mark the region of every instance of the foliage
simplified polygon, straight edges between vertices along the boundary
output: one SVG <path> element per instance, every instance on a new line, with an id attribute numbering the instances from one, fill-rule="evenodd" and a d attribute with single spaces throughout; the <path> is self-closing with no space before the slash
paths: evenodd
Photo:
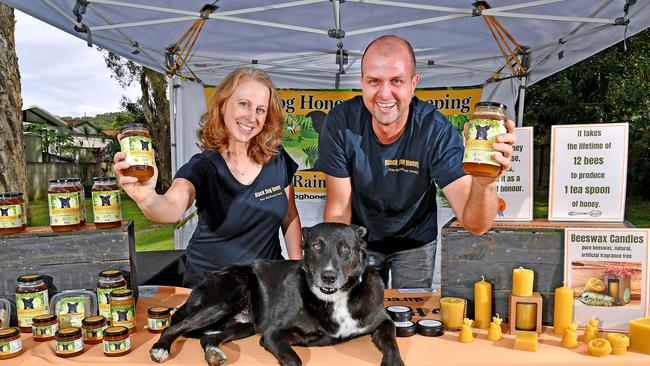
<path id="1" fill-rule="evenodd" d="M 41 137 L 42 145 L 42 153 L 48 153 L 51 147 L 58 156 L 76 156 L 80 148 L 73 145 L 73 138 L 71 133 L 61 131 L 54 129 L 43 123 L 27 123 L 23 125 L 25 131 L 35 133 Z"/>
<path id="2" fill-rule="evenodd" d="M 314 167 L 318 157 L 318 149 L 316 145 L 310 145 L 308 146 L 304 147 L 303 146 L 302 151 L 306 154 L 305 163 L 309 169 L 310 168 Z"/>

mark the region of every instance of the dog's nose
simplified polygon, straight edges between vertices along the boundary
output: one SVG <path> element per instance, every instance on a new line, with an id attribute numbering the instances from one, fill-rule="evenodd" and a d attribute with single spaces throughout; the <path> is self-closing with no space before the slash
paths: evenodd
<path id="1" fill-rule="evenodd" d="M 332 283 L 336 282 L 337 277 L 335 272 L 333 271 L 323 271 L 321 274 L 321 278 L 323 282 L 329 285 L 334 284 Z"/>

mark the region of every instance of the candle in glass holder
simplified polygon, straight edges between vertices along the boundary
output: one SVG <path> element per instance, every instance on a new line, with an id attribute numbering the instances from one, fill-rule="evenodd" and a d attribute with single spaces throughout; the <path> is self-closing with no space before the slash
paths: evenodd
<path id="1" fill-rule="evenodd" d="M 565 283 L 562 287 L 556 288 L 555 292 L 554 307 L 554 319 L 553 330 L 555 335 L 563 335 L 568 326 L 573 322 L 573 309 L 574 293 L 572 288 L 567 287 Z"/>
<path id="2" fill-rule="evenodd" d="M 610 296 L 615 299 L 615 302 L 618 302 L 619 298 L 619 280 L 617 279 L 609 279 L 608 282 L 608 290 L 609 296 Z"/>
<path id="3" fill-rule="evenodd" d="M 520 267 L 513 270 L 512 290 L 512 294 L 516 296 L 532 296 L 533 291 L 534 275 L 534 271 Z"/>
<path id="4" fill-rule="evenodd" d="M 447 330 L 460 330 L 466 315 L 466 305 L 467 301 L 465 299 L 449 297 L 440 298 L 440 319 Z"/>
<path id="5" fill-rule="evenodd" d="M 516 312 L 515 329 L 517 330 L 532 331 L 536 330 L 537 312 L 537 303 L 516 303 Z"/>
<path id="6" fill-rule="evenodd" d="M 492 294 L 492 287 L 490 283 L 486 281 L 482 275 L 481 281 L 474 283 L 474 290 L 475 316 L 474 325 L 480 329 L 487 329 L 489 326 L 491 318 Z"/>

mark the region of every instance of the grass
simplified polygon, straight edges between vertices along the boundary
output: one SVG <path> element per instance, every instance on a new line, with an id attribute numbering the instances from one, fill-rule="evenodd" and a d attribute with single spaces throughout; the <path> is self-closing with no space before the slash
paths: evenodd
<path id="1" fill-rule="evenodd" d="M 174 249 L 174 230 L 172 225 L 165 225 L 156 223 L 146 218 L 134 202 L 128 196 L 122 195 L 122 215 L 124 221 L 133 221 L 135 230 L 135 239 L 136 251 L 170 250 Z M 49 214 L 46 200 L 38 200 L 36 201 L 30 201 L 28 210 L 30 215 L 29 222 L 30 226 L 49 226 Z M 92 205 L 91 198 L 86 198 L 87 217 L 88 223 L 93 222 Z"/>

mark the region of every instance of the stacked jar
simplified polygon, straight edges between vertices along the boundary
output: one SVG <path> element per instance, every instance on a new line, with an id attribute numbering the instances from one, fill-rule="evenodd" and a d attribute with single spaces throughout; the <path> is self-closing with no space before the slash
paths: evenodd
<path id="1" fill-rule="evenodd" d="M 18 322 L 18 326 L 22 332 L 32 332 L 32 324 L 33 318 L 40 315 L 49 313 L 49 305 L 48 286 L 45 284 L 43 275 L 31 274 L 20 276 L 17 280 L 17 286 L 15 290 L 15 294 Z"/>
<path id="2" fill-rule="evenodd" d="M 27 225 L 25 206 L 22 192 L 6 192 L 0 194 L 0 235 L 5 235 L 18 233 L 24 231 Z"/>
<path id="3" fill-rule="evenodd" d="M 110 293 L 115 290 L 123 289 L 127 289 L 127 284 L 122 271 L 115 269 L 109 269 L 99 273 L 99 278 L 96 286 L 99 308 L 99 314 L 105 317 L 110 322 L 111 318 L 110 299 Z"/>
<path id="4" fill-rule="evenodd" d="M 50 225 L 53 231 L 58 232 L 77 230 L 82 227 L 82 211 L 80 199 L 81 197 L 81 191 L 73 179 L 69 178 L 58 178 L 49 180 L 48 195 L 48 201 L 50 221 Z"/>
<path id="5" fill-rule="evenodd" d="M 136 329 L 136 316 L 135 301 L 132 295 L 132 291 L 128 289 L 118 289 L 120 290 L 115 290 L 110 293 L 111 325 L 116 326 L 123 326 L 128 328 L 129 333 L 134 333 Z"/>
<path id="6" fill-rule="evenodd" d="M 93 177 L 92 197 L 94 220 L 95 226 L 102 229 L 120 227 L 122 218 L 121 207 L 121 201 L 120 190 L 115 177 Z"/>

